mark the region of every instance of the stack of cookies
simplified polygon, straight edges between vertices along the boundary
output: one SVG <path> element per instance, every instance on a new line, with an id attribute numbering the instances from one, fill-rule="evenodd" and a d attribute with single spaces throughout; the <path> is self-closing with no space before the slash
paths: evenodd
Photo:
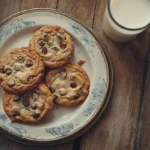
<path id="1" fill-rule="evenodd" d="M 8 53 L 3 56 L 0 60 L 0 84 L 5 91 L 3 101 L 4 109 L 7 114 L 12 121 L 33 123 L 41 121 L 46 115 L 52 112 L 54 103 L 55 104 L 66 106 L 75 106 L 82 103 L 86 98 L 89 92 L 89 79 L 85 71 L 78 65 L 70 64 L 70 61 L 73 56 L 74 52 L 74 45 L 70 35 L 65 32 L 61 27 L 57 26 L 44 26 L 35 33 L 29 43 L 29 47 L 16 48 L 12 50 Z"/>

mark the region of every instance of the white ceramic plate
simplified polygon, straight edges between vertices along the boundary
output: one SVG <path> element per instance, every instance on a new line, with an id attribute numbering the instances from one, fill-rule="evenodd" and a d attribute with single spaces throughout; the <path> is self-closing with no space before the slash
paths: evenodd
<path id="1" fill-rule="evenodd" d="M 73 135 L 78 132 L 82 132 L 82 131 L 95 117 L 100 111 L 103 107 L 104 102 L 107 95 L 110 80 L 109 75 L 109 70 L 107 60 L 101 47 L 101 46 L 92 34 L 84 27 L 76 21 L 68 16 L 58 12 L 46 9 L 37 9 L 23 12 L 15 15 L 7 19 L 1 24 L 0 31 L 0 56 L 6 53 L 12 49 L 17 47 L 28 46 L 29 41 L 36 30 L 45 25 L 59 25 L 71 35 L 73 39 L 75 46 L 75 53 L 72 62 L 76 63 L 80 60 L 85 60 L 86 62 L 83 66 L 88 75 L 90 79 L 90 92 L 85 102 L 79 106 L 72 108 L 59 107 L 54 109 L 52 116 L 48 116 L 45 120 L 38 124 L 30 125 L 32 124 L 26 124 L 12 123 L 4 111 L 2 99 L 4 92 L 1 88 L 0 91 L 0 127 L 5 133 L 16 137 L 28 141 L 33 141 L 38 143 L 55 142 L 60 141 Z"/>

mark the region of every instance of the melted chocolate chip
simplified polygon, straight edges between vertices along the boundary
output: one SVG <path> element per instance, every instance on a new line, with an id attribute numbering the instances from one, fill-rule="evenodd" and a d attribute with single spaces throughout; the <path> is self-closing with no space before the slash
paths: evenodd
<path id="1" fill-rule="evenodd" d="M 6 68 L 5 71 L 6 74 L 9 75 L 13 72 L 12 71 L 10 68 Z"/>
<path id="2" fill-rule="evenodd" d="M 17 57 L 19 62 L 22 63 L 24 62 L 24 58 L 21 56 L 19 56 Z"/>
<path id="3" fill-rule="evenodd" d="M 26 107 L 28 107 L 30 105 L 30 101 L 28 99 L 24 98 L 22 101 L 22 104 Z"/>
<path id="4" fill-rule="evenodd" d="M 3 81 L 0 77 L 0 83 Z"/>
<path id="5" fill-rule="evenodd" d="M 47 54 L 48 51 L 46 47 L 43 47 L 42 49 L 42 53 L 45 54 Z"/>
<path id="6" fill-rule="evenodd" d="M 51 92 L 54 93 L 55 91 L 55 90 L 51 85 L 48 87 Z"/>
<path id="7" fill-rule="evenodd" d="M 74 99 L 78 99 L 80 96 L 81 95 L 77 93 L 74 97 Z"/>
<path id="8" fill-rule="evenodd" d="M 64 49 L 68 46 L 64 43 L 60 43 L 60 48 L 62 49 Z"/>
<path id="9" fill-rule="evenodd" d="M 70 85 L 71 88 L 76 88 L 77 86 L 77 84 L 72 82 Z"/>
<path id="10" fill-rule="evenodd" d="M 21 100 L 21 97 L 17 95 L 16 95 L 14 99 L 12 100 L 16 102 L 17 102 Z"/>
<path id="11" fill-rule="evenodd" d="M 45 44 L 46 43 L 42 40 L 39 40 L 38 42 L 39 46 L 43 47 Z"/>
<path id="12" fill-rule="evenodd" d="M 26 67 L 30 67 L 33 66 L 33 62 L 31 60 L 27 60 L 25 65 Z"/>
<path id="13" fill-rule="evenodd" d="M 13 117 L 19 116 L 20 114 L 20 112 L 18 110 L 13 113 Z"/>
<path id="14" fill-rule="evenodd" d="M 1 73 L 5 73 L 5 66 L 3 65 L 1 66 L 0 67 L 0 71 Z"/>
<path id="15" fill-rule="evenodd" d="M 33 76 L 28 76 L 27 78 L 27 82 L 30 82 L 33 78 Z"/>
<path id="16" fill-rule="evenodd" d="M 40 115 L 39 113 L 35 113 L 31 116 L 33 116 L 33 118 L 37 119 L 38 117 L 39 119 Z"/>
<path id="17" fill-rule="evenodd" d="M 53 100 L 55 103 L 58 99 L 58 96 L 56 95 L 53 96 Z"/>

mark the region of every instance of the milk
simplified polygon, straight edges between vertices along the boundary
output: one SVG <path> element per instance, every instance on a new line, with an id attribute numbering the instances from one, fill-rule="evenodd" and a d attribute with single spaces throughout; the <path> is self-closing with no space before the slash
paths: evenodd
<path id="1" fill-rule="evenodd" d="M 127 41 L 131 40 L 135 38 L 137 34 L 141 33 L 146 27 L 150 22 L 150 0 L 111 0 L 110 3 L 110 5 L 107 6 L 105 13 L 105 15 L 103 21 L 103 28 L 106 34 L 112 39 L 116 41 Z M 109 6 L 110 6 L 110 13 L 109 12 L 108 9 Z M 123 28 L 118 25 L 120 25 L 126 28 Z M 111 12 L 112 17 L 109 16 Z M 112 18 L 113 16 L 114 20 Z"/>

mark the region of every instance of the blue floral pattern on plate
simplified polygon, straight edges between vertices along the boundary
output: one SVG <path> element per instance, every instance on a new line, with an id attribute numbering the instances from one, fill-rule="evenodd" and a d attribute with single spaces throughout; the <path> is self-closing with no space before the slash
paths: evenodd
<path id="1" fill-rule="evenodd" d="M 7 37 L 23 29 L 34 25 L 36 23 L 32 21 L 25 21 L 21 19 L 19 20 L 17 20 L 5 26 L 4 28 L 0 29 L 0 46 L 5 40 L 5 39 L 9 38 Z"/>
<path id="2" fill-rule="evenodd" d="M 60 136 L 65 136 L 71 132 L 74 128 L 74 125 L 71 123 L 69 123 L 58 127 L 46 128 L 45 130 L 46 132 L 52 134 L 50 135 L 57 136 L 55 135 Z"/>
<path id="3" fill-rule="evenodd" d="M 97 106 L 97 105 L 101 103 L 101 102 L 104 98 L 106 94 L 106 92 L 105 94 L 107 88 L 105 82 L 105 80 L 104 80 L 99 77 L 97 80 L 98 80 L 98 81 L 95 86 L 95 88 L 91 91 L 91 95 L 89 99 L 90 99 L 89 102 L 86 107 L 84 111 L 83 110 L 83 115 L 87 116 L 91 115 Z"/>
<path id="4" fill-rule="evenodd" d="M 74 34 L 78 36 L 78 38 L 83 44 L 87 49 L 87 50 L 94 58 L 95 54 L 94 56 L 94 50 L 95 42 L 93 40 L 95 39 L 91 38 L 91 35 L 80 25 L 74 22 L 74 23 L 71 24 L 73 31 Z"/>

